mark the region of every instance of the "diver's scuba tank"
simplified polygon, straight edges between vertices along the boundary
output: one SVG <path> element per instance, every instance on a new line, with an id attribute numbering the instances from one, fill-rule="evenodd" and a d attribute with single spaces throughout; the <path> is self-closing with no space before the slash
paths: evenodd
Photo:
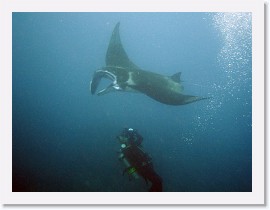
<path id="1" fill-rule="evenodd" d="M 139 177 L 139 175 L 136 168 L 130 164 L 130 163 L 126 157 L 125 156 L 122 150 L 126 148 L 126 144 L 121 144 L 120 154 L 119 156 L 119 160 L 121 160 L 125 166 L 125 168 L 124 172 L 126 172 L 130 175 L 131 175 L 136 179 L 140 178 Z"/>

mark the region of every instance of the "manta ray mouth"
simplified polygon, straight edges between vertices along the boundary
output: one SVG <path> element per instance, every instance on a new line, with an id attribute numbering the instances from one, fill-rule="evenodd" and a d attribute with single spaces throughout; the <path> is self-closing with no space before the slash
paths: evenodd
<path id="1" fill-rule="evenodd" d="M 113 89 L 118 89 L 117 86 L 118 88 L 116 77 L 114 74 L 108 71 L 104 70 L 97 70 L 94 74 L 92 79 L 90 83 L 90 90 L 92 94 L 95 94 L 100 83 L 103 78 L 107 79 L 113 82 L 106 87 L 107 88 L 102 89 L 96 93 L 98 94 L 96 95 L 102 95 L 108 92 Z"/>

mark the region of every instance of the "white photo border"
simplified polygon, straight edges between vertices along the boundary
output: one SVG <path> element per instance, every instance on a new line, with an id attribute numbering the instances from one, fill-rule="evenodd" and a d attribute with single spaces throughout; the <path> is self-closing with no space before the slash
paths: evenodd
<path id="1" fill-rule="evenodd" d="M 264 174 L 264 133 L 264 42 L 264 4 L 263 0 L 235 0 L 231 1 L 225 0 L 153 0 L 92 0 L 90 1 L 80 0 L 2 0 L 0 7 L 1 35 L 0 88 L 1 108 L 0 116 L 1 128 L 0 133 L 1 149 L 0 153 L 1 167 L 0 173 L 2 196 L 4 204 L 156 204 L 264 204 L 265 195 L 264 184 L 265 179 Z M 119 192 L 66 192 L 62 193 L 58 192 L 12 192 L 12 12 L 251 12 L 252 14 L 252 192 L 164 192 L 160 193 L 138 192 L 131 192 L 127 193 Z"/>

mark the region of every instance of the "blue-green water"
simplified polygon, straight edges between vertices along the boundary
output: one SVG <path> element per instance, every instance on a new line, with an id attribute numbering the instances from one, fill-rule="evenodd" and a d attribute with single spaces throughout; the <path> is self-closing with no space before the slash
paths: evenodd
<path id="1" fill-rule="evenodd" d="M 119 144 L 115 138 L 125 126 L 138 129 L 144 138 L 143 144 L 146 151 L 151 154 L 156 171 L 163 179 L 163 191 L 252 191 L 252 165 L 251 88 L 251 13 L 13 13 L 12 80 L 13 95 L 12 110 L 13 154 L 12 165 L 13 191 L 148 191 L 144 181 L 129 181 L 127 176 L 122 176 L 123 167 L 118 159 Z M 122 42 L 131 60 L 141 68 L 166 75 L 171 75 L 180 71 L 186 94 L 212 97 L 212 99 L 181 106 L 170 106 L 159 103 L 142 94 L 116 92 L 101 96 L 92 96 L 89 90 L 89 83 L 95 70 L 105 65 L 105 55 L 112 31 L 117 21 L 121 21 L 120 32 Z"/>

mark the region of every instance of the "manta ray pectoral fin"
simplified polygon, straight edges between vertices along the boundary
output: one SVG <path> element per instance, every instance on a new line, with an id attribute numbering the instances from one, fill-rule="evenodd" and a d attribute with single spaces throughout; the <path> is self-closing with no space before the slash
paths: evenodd
<path id="1" fill-rule="evenodd" d="M 121 41 L 119 32 L 120 22 L 118 22 L 115 27 L 112 34 L 107 51 L 106 56 L 106 66 L 116 66 L 120 67 L 137 69 L 139 68 L 129 59 L 127 54 L 124 49 Z"/>

